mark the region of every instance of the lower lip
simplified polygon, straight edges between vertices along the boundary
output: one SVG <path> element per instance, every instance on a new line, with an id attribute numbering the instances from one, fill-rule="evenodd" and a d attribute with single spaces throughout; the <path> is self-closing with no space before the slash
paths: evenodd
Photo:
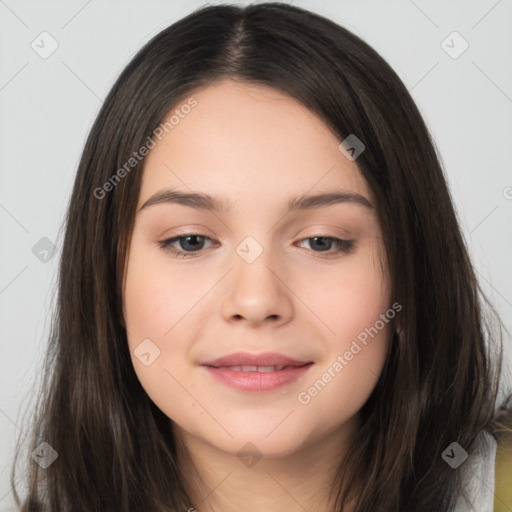
<path id="1" fill-rule="evenodd" d="M 210 373 L 215 378 L 227 386 L 243 391 L 252 392 L 261 392 L 272 391 L 291 383 L 297 380 L 309 370 L 313 363 L 302 366 L 292 367 L 272 372 L 258 372 L 254 371 L 248 372 L 236 371 L 225 369 L 220 369 L 209 366 L 204 366 Z"/>

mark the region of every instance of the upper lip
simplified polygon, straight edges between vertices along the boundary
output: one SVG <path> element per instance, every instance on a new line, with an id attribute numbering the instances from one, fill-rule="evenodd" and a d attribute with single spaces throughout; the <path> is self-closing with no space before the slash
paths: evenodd
<path id="1" fill-rule="evenodd" d="M 255 354 L 239 352 L 218 358 L 218 359 L 213 360 L 202 363 L 202 365 L 215 367 L 232 366 L 303 366 L 310 363 L 313 361 L 306 361 L 298 360 L 276 353 L 265 353 Z"/>

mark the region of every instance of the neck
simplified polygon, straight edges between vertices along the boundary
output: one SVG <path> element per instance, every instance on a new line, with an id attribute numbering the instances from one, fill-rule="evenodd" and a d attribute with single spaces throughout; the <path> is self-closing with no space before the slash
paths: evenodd
<path id="1" fill-rule="evenodd" d="M 240 457 L 235 453 L 227 453 L 204 441 L 187 433 L 174 424 L 175 437 L 178 448 L 178 461 L 186 483 L 186 490 L 191 500 L 191 508 L 201 512 L 240 512 L 256 510 L 298 512 L 333 512 L 335 507 L 332 490 L 336 474 L 356 425 L 346 425 L 315 442 L 306 444 L 295 452 L 277 457 L 267 457 L 263 453 L 260 458 Z M 344 512 L 350 512 L 354 509 L 349 505 L 344 508 Z"/>

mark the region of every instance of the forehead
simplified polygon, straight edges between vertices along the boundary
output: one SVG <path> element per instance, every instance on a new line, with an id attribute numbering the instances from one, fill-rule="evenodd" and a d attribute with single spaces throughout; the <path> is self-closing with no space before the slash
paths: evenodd
<path id="1" fill-rule="evenodd" d="M 323 121 L 299 102 L 285 93 L 266 86 L 242 83 L 227 79 L 193 91 L 183 100 L 174 106 L 162 122 L 172 118 L 172 125 L 155 140 L 156 144 L 145 159 L 139 206 L 153 193 L 164 187 L 177 187 L 207 192 L 219 196 L 229 195 L 234 200 L 249 196 L 264 197 L 268 201 L 284 194 L 288 196 L 339 188 L 370 196 L 370 192 L 355 162 L 348 160 L 339 150 L 340 141 Z M 196 102 L 193 108 L 182 108 L 191 102 L 191 97 Z"/>

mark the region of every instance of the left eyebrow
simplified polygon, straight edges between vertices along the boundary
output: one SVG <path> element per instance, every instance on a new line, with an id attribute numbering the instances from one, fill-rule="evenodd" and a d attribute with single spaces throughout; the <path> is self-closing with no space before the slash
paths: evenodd
<path id="1" fill-rule="evenodd" d="M 331 192 L 333 193 L 328 193 L 306 196 L 300 196 L 290 201 L 288 205 L 288 211 L 290 212 L 299 210 L 319 208 L 341 203 L 351 203 L 365 207 L 369 209 L 373 209 L 373 206 L 367 198 L 359 194 L 352 192 Z"/>
<path id="2" fill-rule="evenodd" d="M 179 191 L 173 189 L 169 189 L 158 192 L 149 198 L 141 207 L 139 211 L 152 205 L 168 203 L 175 203 L 184 205 L 193 208 L 214 211 L 226 211 L 230 209 L 231 205 L 229 201 L 216 198 L 204 193 Z M 341 203 L 350 203 L 364 207 L 373 210 L 373 206 L 367 198 L 357 193 L 345 191 L 313 195 L 304 195 L 291 199 L 288 203 L 288 212 L 319 208 Z"/>

